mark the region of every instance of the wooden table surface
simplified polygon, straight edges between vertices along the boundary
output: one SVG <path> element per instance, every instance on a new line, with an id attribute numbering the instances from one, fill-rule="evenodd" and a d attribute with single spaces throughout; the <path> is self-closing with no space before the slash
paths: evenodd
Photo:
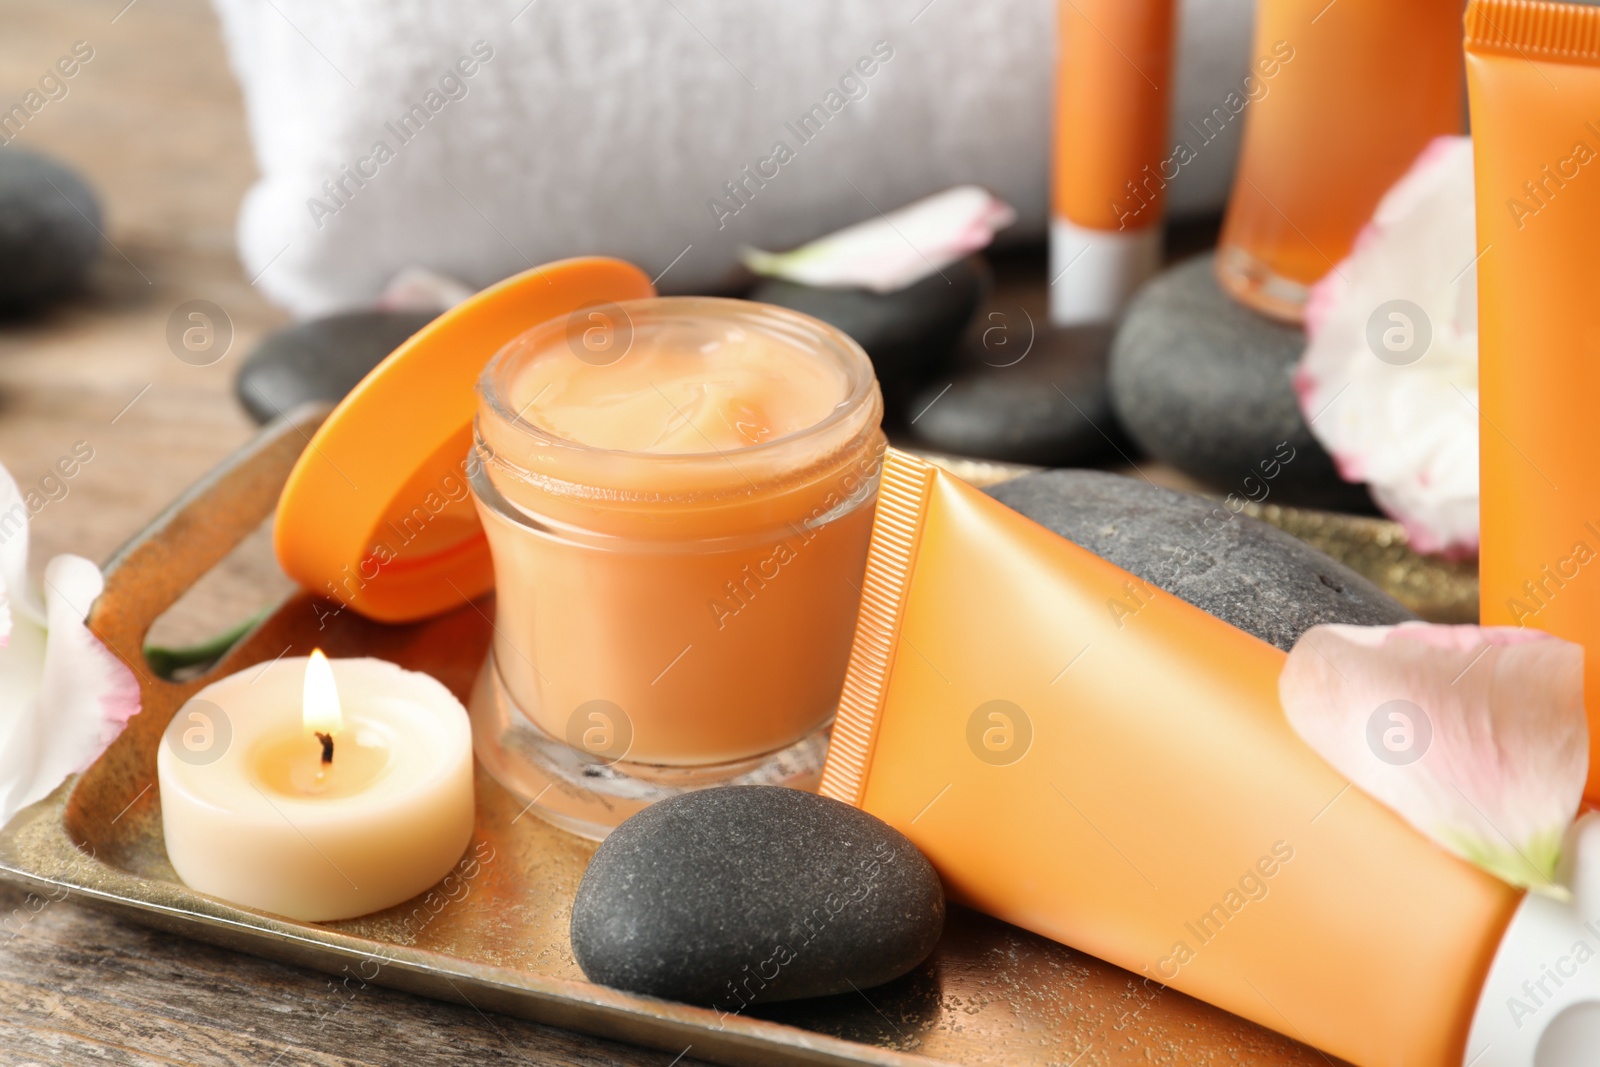
<path id="1" fill-rule="evenodd" d="M 33 521 L 34 571 L 54 553 L 69 551 L 102 561 L 171 499 L 254 432 L 230 393 L 237 360 L 284 317 L 253 291 L 236 258 L 233 227 L 239 201 L 255 172 L 238 91 L 226 65 L 215 16 L 202 0 L 8 0 L 0 11 L 0 101 L 8 107 L 78 40 L 95 49 L 65 98 L 48 103 L 13 143 L 70 162 L 89 177 L 107 210 L 106 247 L 89 294 L 36 320 L 0 322 L 0 459 L 26 490 L 80 440 L 93 449 L 93 459 Z M 326 977 L 144 930 L 65 900 L 48 902 L 0 885 L 0 1066 L 129 1064 L 256 1065 L 473 1064 L 667 1065 L 671 1056 L 372 987 L 347 1000 Z M 198 588 L 157 631 L 171 641 L 202 636 L 281 594 L 287 585 L 258 538 Z M 224 308 L 236 331 L 228 356 L 208 368 L 184 364 L 166 347 L 165 324 L 176 305 L 199 297 Z"/>

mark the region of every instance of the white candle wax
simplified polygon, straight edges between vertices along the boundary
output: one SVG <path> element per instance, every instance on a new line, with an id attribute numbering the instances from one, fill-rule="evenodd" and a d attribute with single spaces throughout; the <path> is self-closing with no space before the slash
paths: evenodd
<path id="1" fill-rule="evenodd" d="M 158 754 L 158 774 L 166 848 L 173 867 L 187 886 L 232 902 L 306 921 L 328 921 L 367 914 L 402 902 L 426 890 L 449 872 L 468 846 L 474 822 L 471 736 L 465 708 L 435 679 L 377 659 L 328 660 L 337 691 L 337 705 L 306 680 L 310 659 L 299 656 L 234 674 L 202 689 L 173 716 Z M 329 761 L 321 737 L 332 741 Z"/>

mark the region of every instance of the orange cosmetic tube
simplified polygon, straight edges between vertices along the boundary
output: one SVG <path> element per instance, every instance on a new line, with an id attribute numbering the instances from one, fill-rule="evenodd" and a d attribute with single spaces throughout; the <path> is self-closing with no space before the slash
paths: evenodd
<path id="1" fill-rule="evenodd" d="M 1299 321 L 1309 288 L 1347 255 L 1384 194 L 1436 135 L 1460 133 L 1462 123 L 1461 0 L 1259 0 L 1252 72 L 1262 74 L 1268 90 L 1247 109 L 1238 171 L 1215 261 L 1220 284 L 1240 302 L 1280 320 Z M 1212 114 L 1224 121 L 1230 108 Z"/>
<path id="2" fill-rule="evenodd" d="M 920 460 L 892 451 L 885 462 L 856 638 L 821 792 L 880 816 L 912 839 L 937 867 L 952 899 L 1095 955 L 1364 1067 L 1458 1067 L 1485 974 L 1522 894 L 1438 848 L 1334 771 L 1292 732 L 1276 690 L 1284 653 L 1138 579 Z"/>
<path id="3" fill-rule="evenodd" d="M 1063 326 L 1110 321 L 1159 265 L 1166 185 L 1174 175 L 1162 172 L 1168 128 L 1175 0 L 1061 0 L 1058 5 L 1059 61 L 1056 93 L 1051 242 L 1051 321 Z"/>
<path id="4" fill-rule="evenodd" d="M 1600 60 L 1600 8 L 1565 4 L 1497 0 L 1472 3 L 1467 16 L 1467 63 L 1475 153 L 1480 339 L 1481 615 L 1484 625 L 1528 625 L 1583 645 L 1587 649 L 1585 699 L 1590 724 L 1589 801 L 1600 801 L 1600 572 L 1594 563 L 1600 547 L 1600 429 L 1594 410 L 1600 393 L 1600 336 L 1592 317 L 1600 269 Z"/>

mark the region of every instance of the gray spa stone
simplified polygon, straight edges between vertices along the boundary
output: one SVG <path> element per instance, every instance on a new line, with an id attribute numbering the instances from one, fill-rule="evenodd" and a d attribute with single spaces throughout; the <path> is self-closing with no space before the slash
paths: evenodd
<path id="1" fill-rule="evenodd" d="M 13 146 L 0 151 L 0 314 L 25 314 L 82 287 L 101 250 L 102 211 L 97 199 L 86 181 L 75 171 L 51 159 Z"/>
<path id="2" fill-rule="evenodd" d="M 902 834 L 864 812 L 830 799 L 780 787 L 736 786 L 691 793 L 657 803 L 626 820 L 603 841 L 583 876 L 573 907 L 570 942 L 579 965 L 591 980 L 608 986 L 711 1007 L 732 1014 L 749 1005 L 840 993 L 884 983 L 911 971 L 931 953 L 943 927 L 945 904 L 941 883 L 925 857 Z"/>
<path id="3" fill-rule="evenodd" d="M 901 290 L 883 295 L 863 288 L 822 288 L 779 279 L 765 279 L 747 296 L 751 300 L 790 308 L 834 325 L 857 341 L 872 359 L 878 377 L 888 391 L 907 379 L 920 380 L 947 359 L 989 287 L 989 271 L 982 258 L 974 256 L 953 264 Z"/>
<path id="4" fill-rule="evenodd" d="M 1046 466 L 1078 465 L 1129 447 L 1110 405 L 1107 383 L 1107 363 L 1111 337 L 1109 328 L 1054 329 L 1040 317 L 1029 323 L 1003 323 L 992 327 L 1000 341 L 993 341 L 982 319 L 963 344 L 953 376 L 935 379 L 910 400 L 903 412 L 909 434 L 927 448 L 966 456 Z M 1035 331 L 1030 348 L 1024 331 L 1029 326 Z"/>
<path id="5" fill-rule="evenodd" d="M 265 423 L 308 401 L 338 402 L 381 360 L 435 317 L 433 312 L 365 310 L 334 315 L 293 324 L 264 338 L 244 362 L 235 383 L 236 396 L 255 421 Z"/>
<path id="6" fill-rule="evenodd" d="M 1366 579 L 1303 542 L 1259 520 L 1234 512 L 1222 502 L 1161 488 L 1133 478 L 1092 470 L 1057 470 L 1030 475 L 990 488 L 990 495 L 1038 523 L 1154 585 L 1286 651 L 1304 631 L 1317 624 L 1391 625 L 1415 619 L 1413 614 Z"/>
<path id="7" fill-rule="evenodd" d="M 1292 386 L 1292 371 L 1306 344 L 1303 330 L 1267 319 L 1225 296 L 1214 279 L 1210 254 L 1185 261 L 1149 282 L 1132 303 L 1112 348 L 1109 379 L 1111 401 L 1127 431 L 1146 453 L 1223 492 L 1242 493 L 1241 484 L 1285 442 L 1297 455 L 1275 484 L 1275 502 L 1335 510 L 1371 512 L 1375 509 L 1365 488 L 1341 480 L 1331 458 L 1312 436 Z"/>

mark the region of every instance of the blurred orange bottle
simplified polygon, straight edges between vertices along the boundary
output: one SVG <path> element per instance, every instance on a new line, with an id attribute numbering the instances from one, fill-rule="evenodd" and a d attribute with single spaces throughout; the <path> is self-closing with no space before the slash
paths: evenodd
<path id="1" fill-rule="evenodd" d="M 1462 0 L 1259 0 L 1254 48 L 1256 56 L 1272 56 L 1282 65 L 1267 94 L 1250 104 L 1238 170 L 1216 259 L 1217 275 L 1224 289 L 1247 306 L 1284 321 L 1299 322 L 1308 289 L 1348 254 L 1384 192 L 1401 176 L 1433 137 L 1461 132 L 1463 123 Z"/>
<path id="2" fill-rule="evenodd" d="M 1166 186 L 1176 171 L 1165 149 L 1168 132 L 1175 0 L 1060 0 L 1058 6 L 1059 48 L 1052 183 L 1051 320 L 1061 327 L 1114 320 L 1133 293 L 1159 267 Z"/>

